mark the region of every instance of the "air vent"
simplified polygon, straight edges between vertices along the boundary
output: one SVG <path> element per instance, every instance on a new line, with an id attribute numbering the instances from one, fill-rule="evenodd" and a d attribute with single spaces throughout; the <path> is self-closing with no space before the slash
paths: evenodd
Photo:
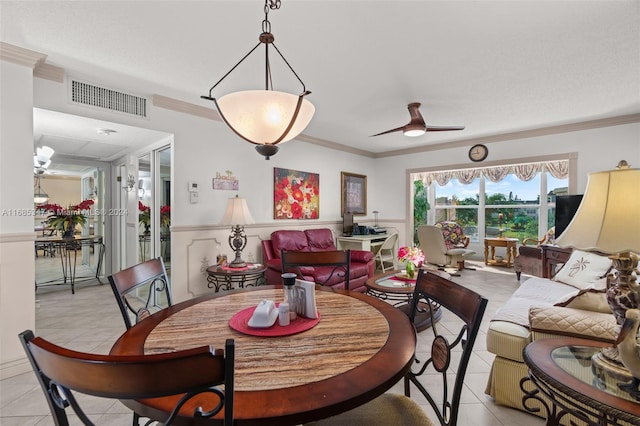
<path id="1" fill-rule="evenodd" d="M 147 117 L 147 99 L 145 98 L 125 93 L 83 82 L 72 80 L 71 89 L 71 98 L 72 102 L 96 107 L 119 112 L 145 118 Z"/>

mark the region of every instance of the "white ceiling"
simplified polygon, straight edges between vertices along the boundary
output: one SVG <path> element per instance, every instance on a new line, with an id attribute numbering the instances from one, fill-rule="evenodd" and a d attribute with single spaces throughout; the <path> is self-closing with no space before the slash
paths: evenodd
<path id="1" fill-rule="evenodd" d="M 308 98 L 316 107 L 316 114 L 303 134 L 376 154 L 562 124 L 640 113 L 640 1 L 482 1 L 349 1 L 283 0 L 281 9 L 269 13 L 276 44 L 312 93 Z M 49 55 L 46 62 L 64 68 L 70 74 L 138 95 L 159 94 L 213 108 L 213 104 L 199 98 L 257 43 L 263 17 L 263 0 L 210 1 L 33 1 L 0 1 L 2 41 Z M 37 135 L 55 135 L 48 144 L 73 147 L 74 153 L 111 159 L 126 148 L 118 143 L 119 134 L 98 138 L 93 123 L 83 132 L 79 124 L 70 134 L 50 120 L 48 124 L 36 122 Z M 212 93 L 217 97 L 232 91 L 263 87 L 263 50 L 254 53 Z M 404 125 L 410 120 L 406 107 L 409 102 L 422 102 L 421 112 L 429 125 L 466 125 L 464 131 L 430 132 L 418 138 L 405 138 L 400 132 L 373 138 L 369 135 Z M 302 87 L 271 53 L 275 89 L 299 93 Z"/>

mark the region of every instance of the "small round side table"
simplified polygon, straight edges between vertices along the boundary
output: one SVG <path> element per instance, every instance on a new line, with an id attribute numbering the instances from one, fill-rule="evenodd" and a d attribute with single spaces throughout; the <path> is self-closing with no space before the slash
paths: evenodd
<path id="1" fill-rule="evenodd" d="M 265 272 L 268 268 L 263 264 L 247 264 L 247 267 L 237 268 L 232 268 L 225 265 L 214 265 L 207 268 L 207 284 L 209 288 L 215 288 L 215 293 L 224 290 L 233 290 L 238 288 L 265 285 Z"/>

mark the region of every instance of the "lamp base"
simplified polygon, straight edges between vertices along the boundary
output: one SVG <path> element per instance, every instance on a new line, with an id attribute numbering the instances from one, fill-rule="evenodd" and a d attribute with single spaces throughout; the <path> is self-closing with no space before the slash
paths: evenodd
<path id="1" fill-rule="evenodd" d="M 617 348 L 613 347 L 607 347 L 609 348 L 604 348 L 600 351 L 592 356 L 592 367 L 594 372 L 598 377 L 608 376 L 620 381 L 627 382 L 632 380 L 632 375 L 628 369 L 624 366 L 620 360 Z"/>
<path id="2" fill-rule="evenodd" d="M 247 263 L 241 259 L 236 259 L 230 263 L 227 264 L 227 267 L 232 268 L 243 268 L 247 266 Z"/>

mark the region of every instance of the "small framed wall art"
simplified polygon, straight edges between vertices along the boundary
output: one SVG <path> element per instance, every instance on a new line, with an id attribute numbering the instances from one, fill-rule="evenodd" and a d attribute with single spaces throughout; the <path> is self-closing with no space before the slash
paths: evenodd
<path id="1" fill-rule="evenodd" d="M 319 174 L 280 168 L 274 168 L 274 219 L 319 219 Z"/>
<path id="2" fill-rule="evenodd" d="M 366 175 L 362 175 L 345 172 L 341 172 L 341 213 L 349 212 L 355 215 L 367 215 L 367 194 Z"/>

